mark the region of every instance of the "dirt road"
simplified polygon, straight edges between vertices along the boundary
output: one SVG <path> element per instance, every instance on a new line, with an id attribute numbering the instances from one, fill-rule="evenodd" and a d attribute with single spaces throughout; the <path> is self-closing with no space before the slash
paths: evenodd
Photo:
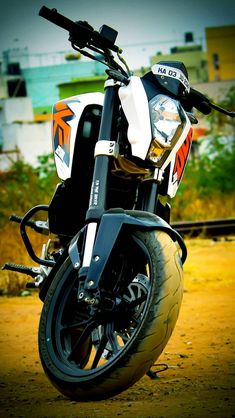
<path id="1" fill-rule="evenodd" d="M 235 241 L 227 242 L 216 242 L 208 240 L 194 240 L 189 242 L 189 257 L 185 266 L 185 292 L 180 317 L 172 337 L 159 361 L 167 364 L 169 369 L 159 374 L 159 379 L 151 380 L 146 376 L 131 388 L 114 398 L 98 402 L 76 403 L 65 398 L 53 388 L 42 371 L 37 350 L 37 328 L 42 304 L 35 295 L 23 298 L 0 298 L 0 358 L 1 362 L 0 377 L 1 396 L 0 401 L 0 416 L 5 418 L 12 417 L 26 418 L 61 417 L 98 417 L 103 418 L 126 417 L 145 418 L 150 417 L 171 418 L 230 418 L 235 417 L 235 327 L 234 323 L 235 309 L 235 271 L 234 267 L 235 253 Z"/>

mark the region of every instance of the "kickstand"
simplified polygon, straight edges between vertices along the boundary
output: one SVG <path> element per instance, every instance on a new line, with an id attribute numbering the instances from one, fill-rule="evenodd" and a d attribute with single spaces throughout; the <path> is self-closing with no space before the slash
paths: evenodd
<path id="1" fill-rule="evenodd" d="M 158 373 L 165 371 L 169 368 L 167 364 L 163 363 L 161 364 L 155 364 L 151 367 L 163 367 L 160 370 L 154 371 L 150 369 L 146 374 L 151 380 L 157 380 L 161 378 L 158 375 Z"/>

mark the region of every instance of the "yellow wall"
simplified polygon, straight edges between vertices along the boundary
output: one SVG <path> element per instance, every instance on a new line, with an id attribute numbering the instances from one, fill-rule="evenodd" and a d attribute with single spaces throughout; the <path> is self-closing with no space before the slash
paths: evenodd
<path id="1" fill-rule="evenodd" d="M 207 55 L 208 65 L 208 75 L 209 81 L 224 80 L 228 80 L 235 79 L 235 25 L 219 27 L 207 28 L 206 29 Z M 214 55 L 214 59 L 216 53 L 218 57 L 218 66 L 215 65 L 215 59 L 213 60 Z"/>

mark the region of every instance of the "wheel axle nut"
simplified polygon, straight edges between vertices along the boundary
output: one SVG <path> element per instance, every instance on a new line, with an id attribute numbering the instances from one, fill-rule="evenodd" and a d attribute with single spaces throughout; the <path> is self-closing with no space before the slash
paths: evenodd
<path id="1" fill-rule="evenodd" d="M 94 285 L 94 281 L 90 280 L 88 283 L 88 287 L 92 287 Z"/>
<path id="2" fill-rule="evenodd" d="M 87 297 L 86 296 L 85 301 L 88 305 L 97 305 L 99 303 L 97 299 L 95 298 L 91 298 Z"/>

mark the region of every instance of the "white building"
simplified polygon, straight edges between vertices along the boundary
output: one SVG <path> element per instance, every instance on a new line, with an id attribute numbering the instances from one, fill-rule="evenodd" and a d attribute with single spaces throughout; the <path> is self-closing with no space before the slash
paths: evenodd
<path id="1" fill-rule="evenodd" d="M 27 97 L 17 97 L 15 98 L 9 98 L 0 100 L 0 142 L 1 146 L 0 161 L 0 171 L 8 170 L 12 162 L 16 160 L 19 156 L 27 163 L 33 166 L 36 166 L 38 162 L 38 156 L 52 152 L 51 137 L 51 125 L 49 121 L 41 122 L 35 122 L 34 117 L 31 98 Z"/>

